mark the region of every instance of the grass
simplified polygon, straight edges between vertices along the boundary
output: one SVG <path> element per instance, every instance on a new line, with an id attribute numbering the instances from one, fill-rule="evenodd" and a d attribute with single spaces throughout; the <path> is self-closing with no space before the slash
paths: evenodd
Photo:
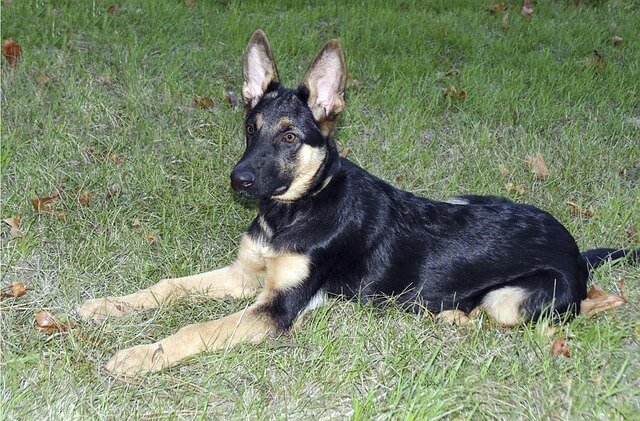
<path id="1" fill-rule="evenodd" d="M 332 3 L 201 1 L 191 8 L 180 2 L 117 2 L 115 13 L 106 11 L 112 2 L 18 1 L 2 3 L 2 38 L 14 37 L 24 48 L 16 69 L 2 62 L 2 218 L 21 214 L 23 238 L 2 238 L 2 288 L 17 280 L 30 288 L 23 298 L 0 300 L 2 361 L 1 419 L 72 418 L 381 418 L 422 419 L 449 418 L 634 418 L 640 409 L 640 286 L 640 270 L 629 265 L 605 266 L 596 273 L 594 282 L 615 293 L 615 280 L 625 279 L 629 304 L 594 319 L 579 318 L 563 326 L 555 337 L 568 337 L 570 358 L 551 357 L 551 339 L 532 326 L 503 330 L 481 321 L 460 329 L 391 308 L 384 310 L 338 301 L 313 313 L 298 332 L 264 344 L 202 355 L 179 367 L 129 382 L 114 381 L 99 369 L 116 350 L 169 335 L 185 323 L 210 320 L 243 307 L 247 302 L 211 302 L 200 298 L 97 325 L 80 323 L 71 331 L 47 336 L 33 328 L 33 313 L 43 308 L 72 320 L 79 305 L 88 298 L 129 293 L 165 277 L 191 274 L 231 262 L 239 237 L 257 211 L 254 204 L 235 200 L 227 176 L 242 151 L 242 112 L 221 99 L 226 89 L 239 93 L 241 86 L 240 56 L 251 32 L 260 26 L 269 35 L 283 80 L 295 85 L 314 54 L 327 39 L 338 36 L 346 52 L 351 85 L 339 136 L 339 145 L 352 147 L 349 158 L 399 187 L 437 199 L 470 192 L 503 195 L 547 209 L 570 228 L 582 249 L 605 245 L 639 247 L 631 232 L 640 229 L 640 39 L 637 34 L 640 11 L 636 1 L 585 2 L 577 8 L 564 1 L 534 3 L 534 15 L 525 19 L 512 1 L 505 29 L 502 11 L 494 15 L 485 10 L 490 2 L 440 0 L 426 3 L 412 1 Z M 34 212 L 30 199 L 57 191 L 56 212 L 66 212 L 66 220 Z M 541 152 L 551 172 L 546 180 L 535 180 L 524 163 L 525 158 Z M 593 218 L 571 217 L 565 202 L 571 200 L 595 211 Z M 445 98 L 441 92 L 451 84 L 466 91 L 466 99 Z M 208 110 L 192 107 L 196 97 L 211 97 L 216 105 Z M 79 190 L 96 195 L 87 207 L 78 203 Z M 523 195 L 505 189 L 505 183 L 524 184 Z M 124 157 L 124 162 L 112 162 L 109 153 Z M 623 37 L 622 45 L 613 46 L 612 36 Z M 150 245 L 144 233 L 152 233 L 156 240 Z"/>

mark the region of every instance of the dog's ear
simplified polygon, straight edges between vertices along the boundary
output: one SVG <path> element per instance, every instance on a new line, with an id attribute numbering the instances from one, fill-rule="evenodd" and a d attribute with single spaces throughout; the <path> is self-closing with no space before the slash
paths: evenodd
<path id="1" fill-rule="evenodd" d="M 253 34 L 245 50 L 243 57 L 243 71 L 244 83 L 242 92 L 243 98 L 247 107 L 252 108 L 256 105 L 271 83 L 279 81 L 277 69 L 275 61 L 265 33 L 261 29 L 257 29 Z"/>
<path id="2" fill-rule="evenodd" d="M 333 39 L 327 42 L 314 59 L 305 76 L 303 83 L 309 92 L 308 105 L 311 109 L 316 120 L 320 123 L 327 121 L 333 121 L 337 115 L 341 112 L 344 107 L 344 98 L 346 78 L 346 74 L 344 58 L 344 54 L 338 40 Z"/>

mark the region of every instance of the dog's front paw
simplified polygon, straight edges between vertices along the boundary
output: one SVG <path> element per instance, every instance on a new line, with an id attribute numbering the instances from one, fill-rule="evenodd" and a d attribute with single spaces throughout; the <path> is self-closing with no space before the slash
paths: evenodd
<path id="1" fill-rule="evenodd" d="M 160 344 L 154 343 L 155 344 L 140 345 L 117 352 L 105 365 L 105 369 L 113 375 L 129 377 L 146 373 L 162 370 L 170 365 Z"/>
<path id="2" fill-rule="evenodd" d="M 86 320 L 101 320 L 107 317 L 120 317 L 133 311 L 133 307 L 125 303 L 116 297 L 107 297 L 105 298 L 88 300 L 83 304 L 79 310 L 79 316 Z"/>

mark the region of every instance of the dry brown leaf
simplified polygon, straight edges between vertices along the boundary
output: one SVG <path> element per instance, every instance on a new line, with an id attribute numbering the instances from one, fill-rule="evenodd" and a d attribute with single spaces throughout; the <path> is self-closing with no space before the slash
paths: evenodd
<path id="1" fill-rule="evenodd" d="M 49 76 L 43 74 L 39 74 L 35 79 L 37 83 L 43 85 L 49 82 L 50 81 L 50 77 L 47 77 Z"/>
<path id="2" fill-rule="evenodd" d="M 112 5 L 108 6 L 106 10 L 108 14 L 113 15 L 117 13 L 118 11 L 118 6 L 114 4 L 110 4 Z"/>
<path id="3" fill-rule="evenodd" d="M 589 218 L 593 216 L 595 212 L 590 208 L 584 208 L 578 204 L 574 202 L 570 201 L 565 202 L 569 207 L 569 211 L 571 216 L 576 217 L 584 217 Z"/>
<path id="4" fill-rule="evenodd" d="M 110 152 L 106 154 L 105 154 L 103 158 L 104 162 L 110 162 L 115 164 L 119 164 L 125 161 L 125 156 L 123 155 L 118 154 L 114 152 Z"/>
<path id="5" fill-rule="evenodd" d="M 339 154 L 341 157 L 345 157 L 350 153 L 352 152 L 352 148 L 347 146 L 347 147 L 342 148 L 339 152 Z"/>
<path id="6" fill-rule="evenodd" d="M 25 294 L 27 290 L 25 286 L 21 283 L 17 282 L 13 282 L 10 288 L 6 291 L 4 291 L 0 292 L 0 297 L 3 298 L 17 298 Z"/>
<path id="7" fill-rule="evenodd" d="M 442 322 L 459 326 L 463 326 L 469 324 L 471 321 L 467 314 L 459 310 L 446 310 L 439 313 L 435 316 L 435 320 Z"/>
<path id="8" fill-rule="evenodd" d="M 48 311 L 42 311 L 36 312 L 35 317 L 35 325 L 36 329 L 40 330 L 48 334 L 51 334 L 60 331 L 65 331 L 76 324 L 73 322 L 61 322 L 58 318 Z"/>
<path id="9" fill-rule="evenodd" d="M 453 69 L 454 70 L 449 70 L 444 72 L 443 75 L 444 77 L 448 77 L 457 76 L 461 73 L 457 70 Z"/>
<path id="10" fill-rule="evenodd" d="M 14 215 L 14 216 L 4 219 L 3 222 L 10 226 L 9 236 L 10 238 L 14 238 L 18 237 L 22 235 L 22 233 L 20 230 L 21 216 L 19 215 Z"/>
<path id="11" fill-rule="evenodd" d="M 36 198 L 31 200 L 34 208 L 38 213 L 52 213 L 54 209 L 55 205 L 55 201 L 61 193 L 57 192 L 49 196 Z"/>
<path id="12" fill-rule="evenodd" d="M 505 184 L 505 188 L 508 192 L 513 193 L 519 196 L 523 195 L 525 191 L 525 185 L 521 183 L 519 184 L 515 184 L 511 182 L 509 182 Z"/>
<path id="13" fill-rule="evenodd" d="M 9 63 L 10 67 L 15 67 L 21 55 L 22 51 L 21 47 L 16 41 L 11 38 L 3 40 L 2 49 L 2 53 Z"/>
<path id="14" fill-rule="evenodd" d="M 491 5 L 487 7 L 487 11 L 488 11 L 493 14 L 497 13 L 497 12 L 506 10 L 507 9 L 507 5 L 503 2 L 499 2 Z"/>
<path id="15" fill-rule="evenodd" d="M 537 179 L 545 179 L 549 176 L 549 171 L 544 159 L 539 152 L 535 157 L 528 156 L 525 158 L 525 162 L 531 171 Z"/>
<path id="16" fill-rule="evenodd" d="M 612 42 L 614 46 L 620 46 L 623 42 L 623 38 L 619 36 L 616 36 L 612 37 Z"/>
<path id="17" fill-rule="evenodd" d="M 531 0 L 524 0 L 523 2 L 523 6 L 520 13 L 521 13 L 522 16 L 531 16 L 531 15 L 534 11 L 533 6 L 532 8 Z"/>
<path id="18" fill-rule="evenodd" d="M 553 343 L 552 347 L 551 352 L 553 356 L 557 356 L 560 355 L 566 357 L 570 357 L 570 346 L 566 343 L 566 339 L 564 338 L 557 338 Z"/>
<path id="19" fill-rule="evenodd" d="M 135 228 L 139 228 L 142 226 L 142 222 L 137 218 L 135 218 L 132 223 L 132 226 Z"/>
<path id="20" fill-rule="evenodd" d="M 115 79 L 112 77 L 108 75 L 101 75 L 96 78 L 97 82 L 106 86 L 111 86 L 115 83 Z"/>
<path id="21" fill-rule="evenodd" d="M 66 221 L 67 217 L 67 213 L 64 211 L 57 211 L 59 212 L 55 212 L 55 214 L 56 218 L 60 221 Z"/>
<path id="22" fill-rule="evenodd" d="M 77 194 L 77 197 L 78 201 L 82 206 L 87 207 L 89 206 L 91 201 L 95 199 L 96 196 L 88 191 L 89 190 L 80 189 Z"/>
<path id="23" fill-rule="evenodd" d="M 458 89 L 454 85 L 450 85 L 450 86 L 444 89 L 443 92 L 444 96 L 449 97 L 455 99 L 464 99 L 467 95 L 466 91 L 462 88 Z"/>
<path id="24" fill-rule="evenodd" d="M 144 234 L 146 238 L 148 243 L 150 244 L 154 243 L 156 239 L 153 233 L 149 232 L 145 232 Z"/>
<path id="25" fill-rule="evenodd" d="M 581 301 L 580 313 L 589 317 L 593 316 L 599 313 L 609 309 L 618 307 L 627 302 L 624 296 L 619 296 L 608 293 L 594 284 L 587 293 L 587 298 Z M 621 295 L 624 294 L 624 283 L 622 282 L 618 287 L 621 293 Z"/>
<path id="26" fill-rule="evenodd" d="M 596 299 L 608 296 L 608 294 L 602 289 L 596 285 L 592 285 L 587 294 L 587 298 L 590 299 Z"/>
<path id="27" fill-rule="evenodd" d="M 208 109 L 216 107 L 214 102 L 211 98 L 207 97 L 199 97 L 194 100 L 193 104 L 195 108 L 202 109 Z"/>

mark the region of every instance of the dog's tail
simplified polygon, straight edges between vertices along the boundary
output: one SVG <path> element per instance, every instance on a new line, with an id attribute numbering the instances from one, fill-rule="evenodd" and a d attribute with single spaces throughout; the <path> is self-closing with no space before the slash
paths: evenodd
<path id="1" fill-rule="evenodd" d="M 637 250 L 620 249 L 606 248 L 599 248 L 585 251 L 581 253 L 588 266 L 590 271 L 600 266 L 608 261 L 618 260 L 623 258 L 628 257 L 636 264 L 640 264 L 640 252 Z"/>

